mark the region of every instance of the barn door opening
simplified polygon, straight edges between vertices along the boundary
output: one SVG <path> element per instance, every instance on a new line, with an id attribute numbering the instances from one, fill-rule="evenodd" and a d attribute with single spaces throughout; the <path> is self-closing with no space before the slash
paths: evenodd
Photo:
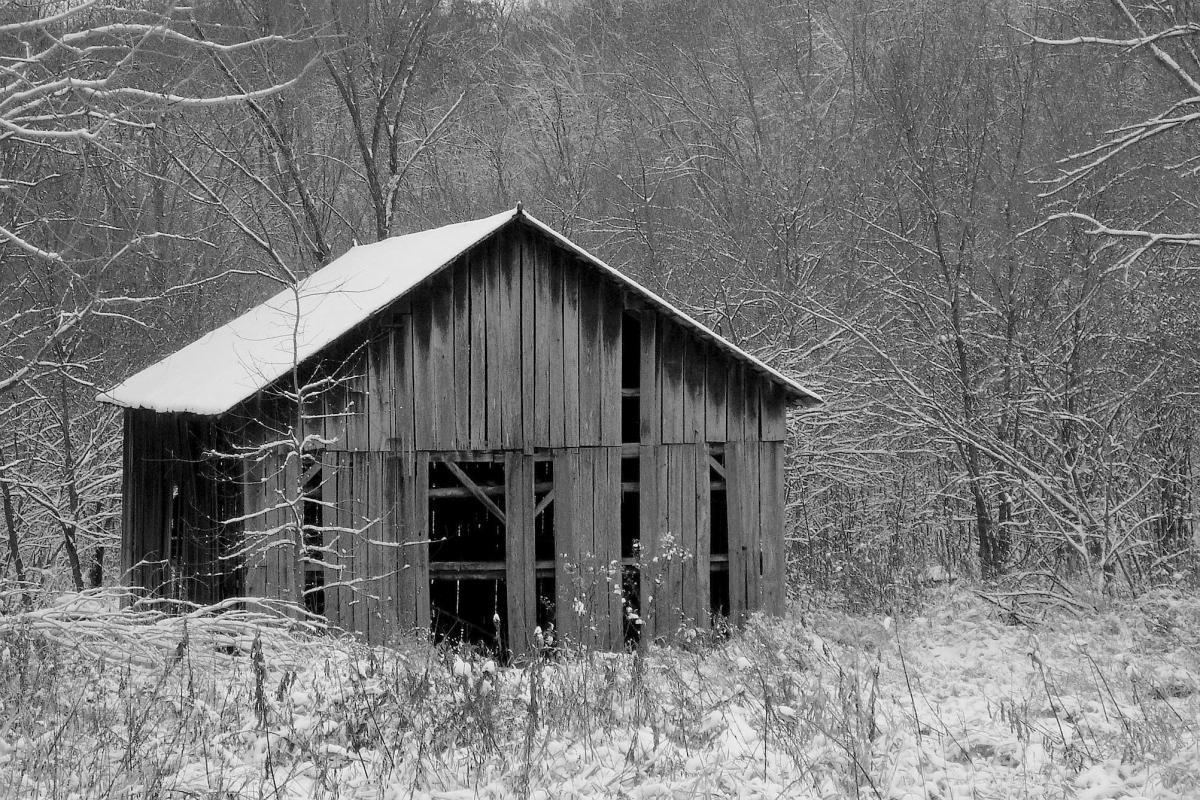
<path id="1" fill-rule="evenodd" d="M 501 653 L 508 651 L 507 610 L 505 464 L 501 461 L 439 459 L 430 462 L 428 500 L 430 601 L 430 622 L 435 641 L 460 641 Z"/>

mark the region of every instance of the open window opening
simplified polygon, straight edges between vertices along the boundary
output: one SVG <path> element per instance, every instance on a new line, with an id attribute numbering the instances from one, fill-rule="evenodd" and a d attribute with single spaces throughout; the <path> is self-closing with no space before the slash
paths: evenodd
<path id="1" fill-rule="evenodd" d="M 548 459 L 534 462 L 534 520 L 536 623 L 548 635 L 548 641 L 558 638 L 551 636 L 557 625 L 555 563 L 555 551 L 556 547 L 553 505 L 554 499 L 553 462 Z"/>
<path id="2" fill-rule="evenodd" d="M 507 607 L 505 560 L 505 473 L 503 463 L 487 461 L 435 461 L 429 466 L 430 606 L 431 628 L 435 641 L 462 642 L 502 653 L 508 648 L 506 627 Z"/>
<path id="3" fill-rule="evenodd" d="M 621 372 L 622 376 L 621 393 L 621 439 L 623 443 L 635 443 L 640 440 L 641 414 L 640 368 L 641 364 L 641 321 L 634 313 L 625 312 L 622 321 L 622 353 Z"/>
<path id="4" fill-rule="evenodd" d="M 709 609 L 714 622 L 729 617 L 730 610 L 728 511 L 724 449 L 719 445 L 709 445 L 710 505 L 710 588 Z"/>
<path id="5" fill-rule="evenodd" d="M 303 595 L 305 607 L 310 614 L 323 616 L 326 609 L 324 555 L 324 508 L 322 500 L 323 476 L 321 466 L 317 463 L 310 466 L 303 487 L 302 510 L 303 537 L 305 549 Z"/>
<path id="6" fill-rule="evenodd" d="M 640 640 L 641 626 L 638 622 L 640 611 L 640 459 L 636 456 L 621 458 L 621 546 L 623 613 L 623 634 L 626 647 L 636 647 Z"/>

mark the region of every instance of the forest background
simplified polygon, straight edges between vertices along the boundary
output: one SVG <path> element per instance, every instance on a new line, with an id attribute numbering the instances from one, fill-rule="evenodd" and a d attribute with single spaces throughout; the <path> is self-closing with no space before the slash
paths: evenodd
<path id="1" fill-rule="evenodd" d="M 794 576 L 863 605 L 896 602 L 924 581 L 952 574 L 1071 605 L 1098 591 L 1132 592 L 1194 578 L 1195 399 L 1200 391 L 1196 247 L 1200 13 L 1185 2 L 1102 0 L 849 0 L 591 0 L 532 2 L 392 0 L 161 3 L 156 1 L 0 4 L 0 488 L 5 536 L 0 576 L 80 589 L 101 563 L 112 580 L 120 532 L 120 416 L 94 395 L 321 266 L 355 244 L 490 214 L 521 201 L 541 219 L 734 341 L 820 392 L 828 403 L 790 421 L 787 530 Z"/>

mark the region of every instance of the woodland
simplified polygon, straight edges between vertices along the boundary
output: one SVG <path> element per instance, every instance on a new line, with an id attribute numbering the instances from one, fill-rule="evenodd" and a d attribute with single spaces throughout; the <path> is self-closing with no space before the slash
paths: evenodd
<path id="1" fill-rule="evenodd" d="M 793 577 L 867 608 L 896 603 L 941 574 L 983 580 L 1006 609 L 1031 596 L 1073 608 L 1095 593 L 1133 593 L 1194 580 L 1195 402 L 1200 386 L 1196 137 L 1200 91 L 1200 9 L 1167 0 L 726 0 L 202 0 L 189 4 L 140 0 L 0 3 L 0 428 L 1 580 L 66 589 L 119 580 L 121 422 L 117 410 L 96 403 L 94 395 L 322 266 L 354 245 L 497 212 L 521 202 L 540 219 L 826 398 L 824 406 L 790 418 L 787 531 Z"/>

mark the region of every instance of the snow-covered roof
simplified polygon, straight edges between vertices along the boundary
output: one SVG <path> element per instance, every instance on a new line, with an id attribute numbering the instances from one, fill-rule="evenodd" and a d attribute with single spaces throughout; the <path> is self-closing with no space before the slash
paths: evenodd
<path id="1" fill-rule="evenodd" d="M 355 247 L 294 287 L 285 289 L 254 308 L 97 396 L 98 400 L 120 406 L 166 412 L 220 415 L 287 374 L 294 364 L 301 363 L 408 292 L 474 246 L 516 219 L 523 219 L 702 336 L 713 341 L 783 387 L 792 399 L 811 404 L 822 402 L 819 396 L 736 346 L 518 208 L 485 218 L 451 225 Z"/>

